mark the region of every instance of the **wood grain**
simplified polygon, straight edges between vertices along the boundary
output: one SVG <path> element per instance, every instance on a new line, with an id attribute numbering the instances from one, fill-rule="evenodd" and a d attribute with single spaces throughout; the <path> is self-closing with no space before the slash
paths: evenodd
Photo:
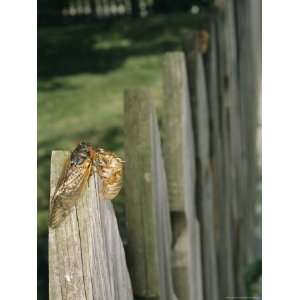
<path id="1" fill-rule="evenodd" d="M 197 182 L 196 187 L 196 201 L 201 225 L 201 229 L 203 258 L 203 269 L 204 291 L 205 299 L 217 300 L 219 298 L 218 291 L 218 281 L 217 258 L 216 247 L 215 224 L 215 209 L 213 183 L 213 179 L 210 143 L 212 136 L 210 125 L 209 105 L 208 101 L 206 76 L 202 54 L 198 46 L 201 32 L 193 32 L 185 36 L 185 46 L 191 103 L 193 113 L 195 138 Z M 208 50 L 211 51 L 210 45 L 208 45 Z"/>
<path id="2" fill-rule="evenodd" d="M 133 279 L 133 288 L 135 296 L 146 297 L 159 297 L 160 293 L 159 284 L 159 272 L 156 233 L 155 207 L 153 201 L 151 165 L 151 149 L 150 145 L 151 133 L 150 129 L 151 115 L 149 94 L 143 90 L 130 90 L 125 92 L 125 154 L 126 165 L 125 174 L 126 212 L 128 224 L 128 258 L 130 269 L 131 278 Z"/>
<path id="3" fill-rule="evenodd" d="M 195 200 L 195 161 L 194 140 L 192 128 L 190 103 L 189 96 L 185 58 L 183 52 L 175 52 L 165 54 L 163 65 L 163 72 L 164 100 L 163 117 L 164 137 L 163 150 L 165 162 L 168 185 L 173 235 L 173 251 L 172 258 L 175 293 L 180 300 L 192 299 L 197 300 L 203 299 L 202 276 L 200 230 L 199 223 L 196 215 Z"/>
<path id="4" fill-rule="evenodd" d="M 237 54 L 235 28 L 234 9 L 233 0 L 224 1 L 224 6 L 219 13 L 216 24 L 217 30 L 217 35 L 218 63 L 219 67 L 218 78 L 220 93 L 220 113 L 222 141 L 222 176 L 224 183 L 223 198 L 220 204 L 220 220 L 221 226 L 219 250 L 220 278 L 220 297 L 223 297 L 236 295 L 236 272 L 238 260 L 236 254 L 239 243 L 238 238 L 238 230 L 240 230 L 240 202 L 241 190 L 240 179 L 242 179 L 241 165 L 241 129 L 238 99 L 237 66 Z"/>
<path id="5" fill-rule="evenodd" d="M 130 271 L 133 281 L 134 295 L 139 299 L 161 299 L 172 300 L 176 299 L 173 289 L 171 270 L 171 232 L 166 179 L 161 151 L 159 130 L 150 92 L 145 88 L 126 90 L 124 103 L 125 117 L 125 157 L 126 161 L 125 178 L 125 190 L 127 198 L 126 212 L 128 223 L 128 255 L 130 263 Z"/>
<path id="6" fill-rule="evenodd" d="M 239 76 L 238 80 L 240 97 L 242 124 L 243 166 L 244 178 L 243 187 L 244 193 L 242 201 L 241 212 L 244 221 L 240 233 L 240 245 L 239 262 L 240 270 L 239 281 L 243 280 L 242 276 L 249 264 L 254 262 L 255 257 L 261 256 L 261 242 L 258 236 L 255 235 L 256 225 L 259 221 L 260 217 L 255 220 L 255 213 L 259 198 L 256 190 L 259 177 L 258 173 L 257 148 L 257 129 L 260 93 L 261 75 L 261 49 L 259 37 L 261 33 L 260 16 L 259 12 L 261 4 L 260 0 L 243 0 L 239 1 L 235 1 L 236 13 L 237 46 L 239 51 L 238 62 L 238 66 Z"/>

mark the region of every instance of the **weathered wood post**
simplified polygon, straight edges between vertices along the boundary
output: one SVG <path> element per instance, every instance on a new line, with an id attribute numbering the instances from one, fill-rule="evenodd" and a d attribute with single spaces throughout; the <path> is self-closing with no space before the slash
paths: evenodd
<path id="1" fill-rule="evenodd" d="M 116 218 L 111 201 L 102 200 L 99 191 L 101 180 L 97 175 L 93 175 L 90 179 L 87 188 L 83 192 L 76 206 L 68 217 L 55 229 L 49 228 L 49 300 L 86 300 L 99 299 L 116 300 L 133 300 L 130 280 L 126 264 L 124 251 L 118 228 Z M 62 170 L 65 161 L 70 156 L 69 152 L 57 151 L 52 152 L 51 167 L 51 199 Z"/>
<path id="2" fill-rule="evenodd" d="M 206 299 L 219 300 L 218 287 L 218 278 L 215 223 L 216 225 L 216 203 L 214 203 L 214 194 L 213 183 L 214 183 L 210 149 L 212 134 L 210 126 L 210 114 L 207 91 L 207 83 L 206 74 L 203 61 L 202 52 L 206 53 L 209 46 L 209 33 L 205 30 L 188 34 L 185 38 L 185 47 L 191 103 L 193 112 L 195 140 L 197 185 L 196 186 L 196 198 L 201 226 L 202 245 L 204 294 Z"/>
<path id="3" fill-rule="evenodd" d="M 258 1 L 240 0 L 242 1 L 228 0 L 223 2 L 218 13 L 217 20 L 219 72 L 219 81 L 221 110 L 224 171 L 224 189 L 226 208 L 224 205 L 224 218 L 223 223 L 226 230 L 223 234 L 224 238 L 221 244 L 226 245 L 220 252 L 226 253 L 227 260 L 220 259 L 221 265 L 221 296 L 245 296 L 245 274 L 247 261 L 253 257 L 253 222 L 255 198 L 256 155 L 255 151 L 256 107 L 256 94 L 257 82 L 254 78 L 257 66 L 253 38 L 254 20 L 257 15 L 252 7 L 257 6 Z"/>
<path id="4" fill-rule="evenodd" d="M 227 247 L 232 247 L 230 243 L 230 228 L 229 215 L 224 215 L 227 210 L 225 206 L 227 205 L 226 182 L 229 182 L 224 177 L 225 171 L 222 128 L 222 103 L 220 100 L 220 91 L 219 64 L 217 36 L 215 23 L 212 19 L 208 27 L 209 40 L 208 51 L 204 54 L 205 73 L 207 88 L 207 95 L 209 107 L 210 128 L 211 162 L 213 178 L 214 217 L 215 233 L 216 242 L 215 244 L 217 256 L 218 272 L 218 285 L 219 299 L 225 297 L 224 288 L 226 282 L 222 283 L 226 274 L 229 276 L 227 279 L 232 287 L 233 276 L 232 271 L 232 257 L 228 255 L 232 252 Z M 228 266 L 227 264 L 228 256 L 229 257 Z M 226 247 L 227 251 L 223 251 Z"/>
<path id="5" fill-rule="evenodd" d="M 173 291 L 171 271 L 171 234 L 167 187 L 164 166 L 162 158 L 158 125 L 150 94 L 147 89 L 133 89 L 125 91 L 125 101 L 124 105 L 125 115 L 125 156 L 126 162 L 125 175 L 126 209 L 128 224 L 128 258 L 134 294 L 138 299 L 165 300 L 177 300 Z"/>
<path id="6" fill-rule="evenodd" d="M 202 281 L 201 248 L 199 223 L 196 215 L 195 200 L 195 157 L 190 105 L 185 59 L 183 52 L 166 53 L 163 64 L 163 81 L 165 98 L 163 113 L 164 141 L 163 145 L 168 185 L 173 235 L 172 262 L 174 285 L 176 296 L 181 300 L 203 300 Z"/>
<path id="7" fill-rule="evenodd" d="M 241 243 L 239 238 L 243 220 L 242 221 L 241 209 L 243 197 L 245 180 L 242 162 L 242 148 L 241 129 L 242 123 L 240 111 L 238 80 L 238 53 L 236 37 L 235 10 L 233 0 L 223 1 L 223 6 L 221 6 L 216 19 L 217 29 L 218 53 L 219 70 L 218 75 L 219 78 L 221 123 L 223 158 L 222 156 L 223 166 L 224 196 L 221 205 L 221 210 L 220 217 L 222 226 L 222 230 L 220 244 L 220 255 L 219 259 L 220 265 L 220 297 L 240 296 L 244 296 L 244 291 L 240 290 L 241 285 L 239 279 L 241 276 L 238 256 Z"/>
<path id="8" fill-rule="evenodd" d="M 261 256 L 261 242 L 255 234 L 259 220 L 255 220 L 255 209 L 258 203 L 257 185 L 258 181 L 257 142 L 257 126 L 261 79 L 261 55 L 260 36 L 261 32 L 260 23 L 260 16 L 259 12 L 261 4 L 261 0 L 240 0 L 242 1 L 235 1 L 236 14 L 237 44 L 239 52 L 238 61 L 238 78 L 241 112 L 241 117 L 243 122 L 242 131 L 243 158 L 244 176 L 246 183 L 243 188 L 245 192 L 242 203 L 243 226 L 240 235 L 241 245 L 240 249 L 239 262 L 241 269 L 240 273 L 244 275 L 248 265 L 254 262 L 255 257 Z M 243 276 L 240 280 L 244 280 Z"/>

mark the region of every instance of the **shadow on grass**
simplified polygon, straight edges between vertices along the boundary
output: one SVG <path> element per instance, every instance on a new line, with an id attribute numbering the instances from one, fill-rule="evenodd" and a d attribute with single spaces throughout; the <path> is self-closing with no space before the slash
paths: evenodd
<path id="1" fill-rule="evenodd" d="M 37 242 L 37 254 L 38 258 L 37 263 L 37 279 L 38 277 L 37 283 L 38 299 L 44 299 L 42 300 L 48 299 L 48 242 L 47 235 L 44 237 L 39 237 L 38 241 Z"/>
<path id="2" fill-rule="evenodd" d="M 50 80 L 40 81 L 38 82 L 38 86 L 37 88 L 39 92 L 48 92 L 62 90 L 67 91 L 71 91 L 79 88 L 78 86 L 71 84 L 62 83 L 61 81 L 58 81 L 54 79 Z"/>
<path id="3" fill-rule="evenodd" d="M 42 28 L 38 30 L 38 79 L 45 79 L 57 76 L 85 73 L 106 73 L 120 67 L 128 57 L 152 55 L 176 49 L 181 45 L 180 36 L 187 30 L 199 28 L 200 21 L 201 19 L 199 15 L 173 15 L 169 16 L 160 16 L 144 18 L 135 20 L 124 18 L 112 21 L 107 20 L 97 24 L 89 25 L 66 26 L 62 31 L 60 27 L 48 28 Z"/>

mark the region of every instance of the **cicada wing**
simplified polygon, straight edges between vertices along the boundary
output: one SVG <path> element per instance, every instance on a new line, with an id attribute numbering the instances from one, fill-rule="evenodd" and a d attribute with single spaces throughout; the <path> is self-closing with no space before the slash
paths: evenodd
<path id="1" fill-rule="evenodd" d="M 102 179 L 101 192 L 105 200 L 111 200 L 115 198 L 119 193 L 122 187 L 123 171 L 123 161 L 114 154 L 110 152 L 99 149 L 96 153 L 94 160 L 94 164 L 96 167 L 97 172 L 101 179 Z"/>
<path id="2" fill-rule="evenodd" d="M 65 168 L 59 181 L 56 189 L 51 201 L 51 208 L 49 222 L 50 227 L 54 228 L 58 226 L 65 218 L 69 214 L 71 210 L 75 205 L 77 201 L 89 178 L 92 166 L 91 159 L 87 158 L 81 165 L 71 164 L 70 160 L 67 162 Z"/>

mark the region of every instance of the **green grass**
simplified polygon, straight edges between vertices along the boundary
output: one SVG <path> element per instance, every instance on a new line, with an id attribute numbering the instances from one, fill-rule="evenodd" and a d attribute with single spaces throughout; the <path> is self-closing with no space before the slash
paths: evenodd
<path id="1" fill-rule="evenodd" d="M 39 290 L 45 293 L 39 299 L 46 299 L 47 273 L 47 220 L 49 195 L 50 156 L 52 150 L 59 149 L 72 150 L 78 141 L 83 140 L 116 152 L 123 157 L 123 93 L 125 88 L 139 86 L 146 86 L 152 89 L 154 98 L 159 108 L 162 96 L 161 63 L 163 54 L 168 51 L 181 49 L 182 35 L 189 30 L 199 28 L 201 19 L 199 15 L 182 15 L 157 16 L 133 20 L 124 18 L 112 21 L 104 21 L 98 24 L 74 25 L 70 26 L 39 28 L 38 33 L 38 239 L 38 262 Z M 116 202 L 116 211 L 121 215 L 124 196 L 122 194 Z"/>

